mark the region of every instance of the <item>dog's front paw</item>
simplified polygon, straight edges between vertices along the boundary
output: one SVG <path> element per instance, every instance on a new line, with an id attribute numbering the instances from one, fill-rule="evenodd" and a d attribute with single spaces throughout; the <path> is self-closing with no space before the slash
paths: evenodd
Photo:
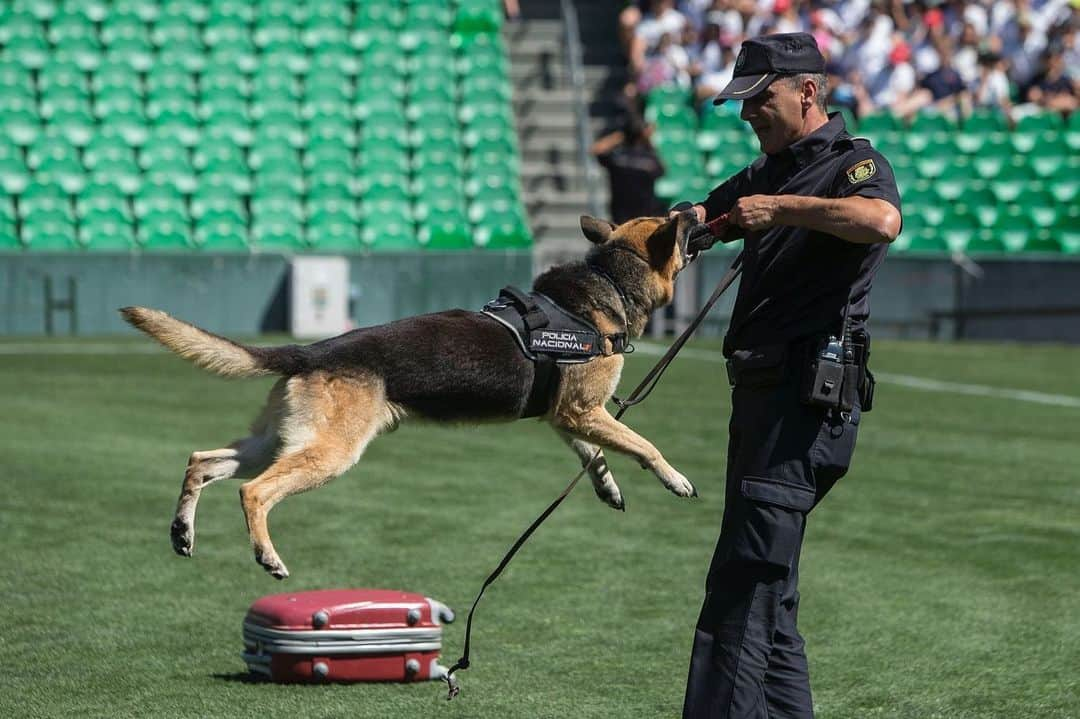
<path id="1" fill-rule="evenodd" d="M 692 483 L 683 475 L 674 469 L 670 469 L 670 471 L 661 477 L 661 480 L 668 489 L 678 496 L 683 497 L 694 497 L 698 496 L 696 489 Z"/>
<path id="2" fill-rule="evenodd" d="M 189 557 L 193 554 L 194 540 L 194 528 L 187 522 L 178 517 L 173 520 L 170 529 L 171 540 L 174 551 L 181 556 Z"/>

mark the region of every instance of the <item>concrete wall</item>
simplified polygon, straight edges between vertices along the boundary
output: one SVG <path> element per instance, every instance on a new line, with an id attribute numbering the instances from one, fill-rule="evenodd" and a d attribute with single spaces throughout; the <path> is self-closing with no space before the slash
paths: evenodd
<path id="1" fill-rule="evenodd" d="M 172 255 L 24 254 L 0 255 L 0 335 L 46 335 L 50 314 L 54 334 L 102 335 L 132 332 L 115 311 L 124 305 L 142 305 L 162 309 L 215 332 L 246 335 L 285 330 L 287 326 L 289 258 L 281 255 Z M 406 316 L 455 307 L 478 309 L 507 283 L 528 287 L 533 272 L 529 252 L 482 251 L 446 253 L 389 253 L 350 256 L 350 312 L 357 326 L 381 323 Z M 49 313 L 46 291 L 50 282 L 53 302 L 60 304 Z M 73 284 L 75 296 L 72 308 L 64 307 Z"/>
<path id="2" fill-rule="evenodd" d="M 216 332 L 244 335 L 285 331 L 288 325 L 289 258 L 277 255 L 156 255 L 0 254 L 0 335 L 44 335 L 47 328 L 46 281 L 51 281 L 54 302 L 67 300 L 71 281 L 76 291 L 73 309 L 57 308 L 51 313 L 54 334 L 98 335 L 130 332 L 115 310 L 131 303 L 160 308 Z M 889 256 L 878 275 L 872 294 L 871 330 L 876 337 L 961 338 L 1080 342 L 1080 258 L 988 258 L 955 262 L 948 257 Z M 377 324 L 412 315 L 458 307 L 477 310 L 507 284 L 529 287 L 534 268 L 530 252 L 471 252 L 350 255 L 350 315 L 357 327 Z M 676 331 L 700 308 L 734 257 L 734 252 L 718 248 L 706 254 L 680 277 L 676 306 L 654 320 L 653 327 L 658 336 Z M 701 333 L 717 337 L 725 331 L 735 296 L 734 287 L 716 306 Z"/>

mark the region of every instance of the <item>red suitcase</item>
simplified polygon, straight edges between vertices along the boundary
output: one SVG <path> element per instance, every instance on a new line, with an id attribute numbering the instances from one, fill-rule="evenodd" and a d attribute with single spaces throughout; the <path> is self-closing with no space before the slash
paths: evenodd
<path id="1" fill-rule="evenodd" d="M 442 633 L 441 623 L 454 621 L 454 613 L 444 604 L 416 593 L 375 589 L 343 589 L 278 594 L 260 598 L 248 610 L 243 623 L 244 650 L 243 657 L 250 670 L 280 682 L 303 682 L 416 681 L 441 678 L 448 671 L 438 663 Z"/>

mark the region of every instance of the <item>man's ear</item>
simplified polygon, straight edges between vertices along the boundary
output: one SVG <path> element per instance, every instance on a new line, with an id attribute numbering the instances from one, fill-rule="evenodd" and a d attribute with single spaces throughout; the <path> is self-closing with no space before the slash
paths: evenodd
<path id="1" fill-rule="evenodd" d="M 616 225 L 608 221 L 599 219 L 583 214 L 580 218 L 580 224 L 585 237 L 595 244 L 602 244 L 609 239 Z"/>
<path id="2" fill-rule="evenodd" d="M 651 265 L 658 269 L 662 268 L 674 254 L 677 243 L 679 224 L 679 217 L 675 216 L 656 228 L 646 241 L 647 248 Z"/>

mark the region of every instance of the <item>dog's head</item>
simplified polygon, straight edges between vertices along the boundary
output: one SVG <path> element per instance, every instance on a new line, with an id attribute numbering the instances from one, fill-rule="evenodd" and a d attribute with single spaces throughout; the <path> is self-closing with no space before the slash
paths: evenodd
<path id="1" fill-rule="evenodd" d="M 585 237 L 597 246 L 597 251 L 627 250 L 637 256 L 642 267 L 648 267 L 647 277 L 642 278 L 647 283 L 648 295 L 654 299 L 654 307 L 669 303 L 674 295 L 674 282 L 677 275 L 688 263 L 686 248 L 688 231 L 697 221 L 697 215 L 690 209 L 669 218 L 643 217 L 630 220 L 620 225 L 588 216 L 581 216 L 581 227 Z"/>

